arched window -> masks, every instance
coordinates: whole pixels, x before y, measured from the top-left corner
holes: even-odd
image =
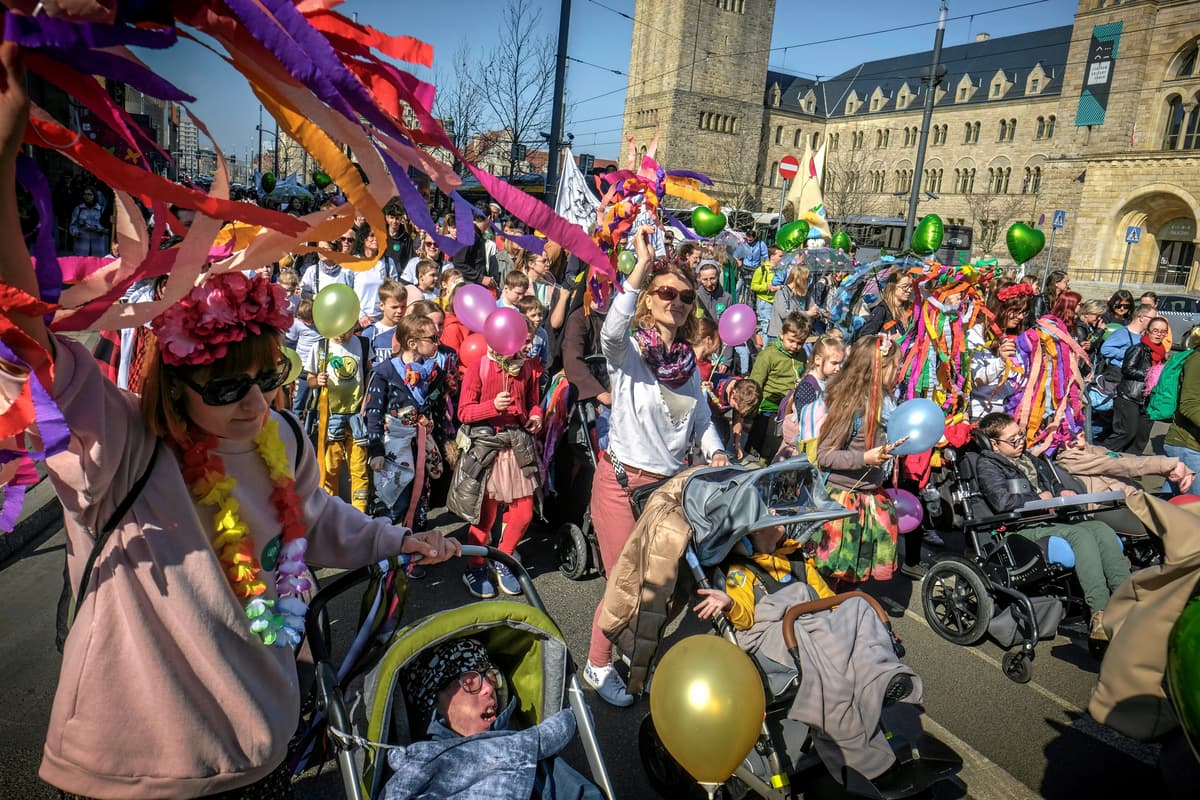
[[[1056,118],[1055,115],[1050,115],[1047,119],[1045,139],[1049,139],[1053,137]]]
[[[1009,119],[1008,130],[1008,141],[1012,141],[1014,140],[1017,123],[1016,119]]]
[[[1033,174],[1031,182],[1030,192],[1033,194],[1039,194],[1040,190],[1040,185],[1042,174],[1042,170],[1040,166],[1036,166],[1033,170]]]
[[[998,141],[1005,141],[1007,138],[1008,126],[1008,122],[1005,120],[999,120],[999,132]]]
[[[889,146],[890,134],[890,129],[883,129],[883,136],[882,141],[884,149]]]
[[[775,161],[771,164],[769,176],[769,186],[774,187],[777,185],[776,180],[778,173],[779,161]]]
[[[1035,135],[1035,139],[1041,140],[1040,139],[1044,138],[1046,123],[1044,116],[1038,116],[1036,120]]]
[[[819,140],[820,134],[819,132],[814,132],[811,137],[811,145],[814,151],[816,151]]]
[[[799,128],[795,130],[793,142],[793,147],[798,148],[801,146],[802,136],[802,132]]]
[[[971,144],[971,136],[972,126],[969,122],[965,124],[964,144]]]
[[[1171,77],[1178,78],[1184,78],[1197,74],[1197,65],[1200,60],[1200,42],[1193,42],[1183,50],[1176,63],[1177,65]]]
[[[1168,101],[1168,108],[1167,119],[1162,148],[1166,150],[1177,150],[1183,128],[1185,119],[1185,111],[1181,96],[1173,95]]]
[[[969,170],[969,175],[966,193],[973,193],[974,183],[975,178],[977,169],[973,168]]]
[[[1011,168],[1004,168],[1002,171],[1002,180],[1001,193],[1007,194],[1009,189],[1009,183],[1011,172]]]
[[[782,142],[783,126],[780,125],[776,127],[774,141],[775,145],[780,145]]]
[[[974,143],[978,143],[981,130],[981,123],[977,120],[972,127],[972,140]]]

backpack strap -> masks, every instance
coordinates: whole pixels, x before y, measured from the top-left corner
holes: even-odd
[[[277,410],[277,413],[285,420],[292,431],[296,441],[296,454],[294,460],[294,472],[298,470],[300,464],[303,451],[303,445],[304,435],[299,423],[291,412],[287,410]]]
[[[77,610],[89,587],[90,577],[96,561],[111,535],[130,510],[132,506],[143,490],[156,463],[162,443],[161,439],[156,439],[147,466],[130,489],[128,493],[97,533],[93,546],[83,570],[78,589],[71,601],[68,609],[67,630],[73,625]]]

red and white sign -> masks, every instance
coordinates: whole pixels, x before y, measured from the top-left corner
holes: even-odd
[[[788,155],[783,157],[779,163],[778,169],[780,176],[786,179],[792,179],[797,175],[799,168],[799,160],[794,156]]]

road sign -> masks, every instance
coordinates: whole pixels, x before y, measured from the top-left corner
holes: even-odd
[[[789,180],[795,177],[799,170],[799,161],[795,156],[787,155],[782,158],[778,168],[780,176]]]
[[[1135,226],[1131,226],[1127,228],[1125,241],[1130,244],[1139,243],[1141,238],[1142,228]]]
[[[592,171],[594,167],[594,155],[585,153],[581,153],[578,157],[578,165],[580,172],[587,177]]]
[[[1065,226],[1066,216],[1066,212],[1063,210],[1056,210],[1053,215],[1052,222],[1052,228],[1056,229],[1060,229]]]

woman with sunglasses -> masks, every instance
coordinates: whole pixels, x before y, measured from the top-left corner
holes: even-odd
[[[1107,312],[1102,319],[1104,326],[1108,328],[1110,332],[1128,324],[1132,318],[1134,298],[1128,290],[1121,289],[1112,294],[1107,303]]]
[[[335,240],[317,242],[317,260],[305,269],[301,278],[301,298],[313,299],[323,289],[335,283],[342,283],[354,289],[355,283],[355,273],[328,257],[330,253],[338,253],[351,254],[354,240],[352,232],[347,230],[347,233]]]
[[[417,534],[371,518],[321,491],[311,446],[270,405],[288,376],[279,341],[291,318],[283,288],[236,272],[210,278],[156,318],[140,399],[103,378],[91,353],[70,338],[50,336],[37,303],[38,283],[26,249],[17,243],[0,251],[0,291],[9,303],[22,302],[28,313],[12,313],[5,340],[25,362],[0,359],[0,407],[8,411],[33,387],[27,363],[37,369],[44,389],[60,411],[65,448],[45,460],[64,510],[71,586],[81,586],[49,723],[40,777],[70,797],[201,797],[218,793],[257,798],[291,796],[291,780],[285,757],[301,705],[295,655],[305,619],[306,563],[349,568],[408,551],[439,562],[458,551],[438,534]],[[0,45],[0,232],[9,242],[21,242],[15,190],[15,169],[28,107],[13,45]],[[33,424],[19,435],[38,435]]]
[[[646,225],[635,234],[636,265],[625,283],[625,291],[613,301],[602,328],[601,346],[608,363],[612,401],[608,449],[596,470],[591,495],[591,514],[606,572],[612,568],[635,524],[628,492],[671,476],[683,469],[688,450],[696,444],[713,467],[729,464],[713,422],[690,342],[698,322],[695,312],[696,290],[693,276],[672,261],[654,262],[649,236],[653,229]],[[618,706],[629,706],[635,701],[612,664],[611,644],[599,626],[599,605],[593,623],[588,661],[583,676],[605,701]]]

